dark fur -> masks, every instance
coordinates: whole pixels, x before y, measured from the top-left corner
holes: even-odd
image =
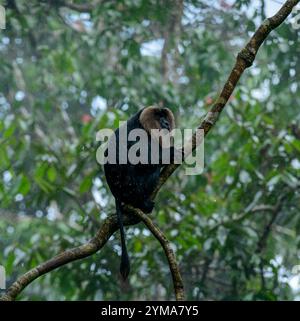
[[[140,209],[146,213],[150,213],[153,209],[154,203],[150,198],[152,193],[158,182],[161,169],[163,166],[161,163],[161,154],[162,150],[160,147],[160,163],[155,165],[151,164],[119,164],[118,154],[119,148],[119,128],[115,131],[116,139],[116,143],[115,147],[117,152],[117,164],[105,164],[104,168],[107,181],[112,193],[116,200],[116,207],[121,236],[122,254],[120,270],[122,277],[126,279],[130,270],[129,260],[126,247],[122,213],[122,203],[131,205]],[[151,156],[151,147],[150,143],[152,138],[149,133],[150,129],[161,129],[160,120],[166,120],[171,130],[175,127],[174,117],[171,111],[165,108],[147,107],[137,113],[126,122],[127,130],[127,135],[133,129],[139,128],[148,130],[148,155]],[[137,141],[129,141],[127,136],[127,151]],[[174,159],[174,149],[171,145],[171,160]]]

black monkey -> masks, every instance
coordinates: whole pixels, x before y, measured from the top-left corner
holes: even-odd
[[[161,141],[159,138],[159,162],[156,164],[150,164],[151,146],[151,140],[158,139],[151,133],[151,129],[165,129],[171,132],[175,127],[175,121],[173,113],[167,108],[161,108],[150,106],[141,110],[129,119],[123,126],[127,126],[127,151],[139,140],[133,141],[129,141],[128,136],[131,130],[136,129],[145,129],[147,134],[148,164],[143,164],[139,163],[134,165],[128,162],[125,164],[119,164],[119,151],[120,127],[115,132],[115,141],[110,140],[108,146],[115,148],[116,152],[116,164],[107,162],[104,167],[106,178],[111,191],[115,198],[118,223],[120,228],[122,252],[120,268],[120,272],[124,280],[127,278],[130,271],[130,264],[126,246],[122,212],[122,204],[129,204],[140,209],[146,213],[150,213],[153,209],[154,203],[150,198],[158,182],[161,169],[164,165],[162,156],[164,151],[170,153],[170,162],[174,161],[175,157],[181,157],[181,153],[171,145],[166,150],[161,145]]]

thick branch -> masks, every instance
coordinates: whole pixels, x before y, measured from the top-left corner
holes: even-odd
[[[236,62],[216,102],[211,109],[206,115],[204,119],[198,128],[204,130],[204,136],[206,136],[210,130],[216,123],[220,114],[228,101],[245,69],[250,67],[252,64],[260,47],[271,31],[278,27],[288,16],[292,11],[293,8],[298,4],[300,0],[288,0],[274,16],[265,20],[260,27],[259,27],[250,40],[237,56]],[[156,188],[153,194],[153,199],[161,187],[172,174],[179,166],[179,164],[171,164],[166,166],[162,172],[159,183]],[[196,142],[196,134],[192,138],[192,146],[194,150],[197,147]]]
[[[61,266],[76,260],[82,259],[95,253],[101,249],[106,243],[110,237],[119,227],[115,216],[110,216],[103,222],[96,235],[88,243],[72,249],[67,250],[47,261],[41,264],[27,272],[14,282],[0,299],[4,301],[10,301],[15,299],[20,292],[22,292],[25,287],[39,277]],[[136,216],[125,217],[124,224],[127,225],[132,225],[138,223],[141,219],[158,240],[164,249],[169,265],[173,281],[176,300],[184,300],[184,288],[178,265],[173,251],[168,240],[160,229],[152,223],[151,219],[139,209],[136,209],[131,206],[127,206],[125,209]]]
[[[132,207],[128,206],[131,211],[143,221],[148,228],[161,244],[165,252],[169,265],[172,276],[175,294],[177,301],[182,301],[185,299],[184,288],[182,279],[175,255],[172,249],[168,240],[163,233],[158,227],[154,225],[151,219],[145,214],[141,210],[137,210]]]
[[[4,301],[10,301],[15,299],[20,292],[29,284],[39,277],[57,268],[73,261],[81,259],[89,256],[95,253],[103,247],[110,237],[118,228],[115,216],[111,216],[105,220],[95,236],[87,243],[75,248],[67,250],[47,261],[30,270],[20,277],[9,287],[4,295],[0,299]]]

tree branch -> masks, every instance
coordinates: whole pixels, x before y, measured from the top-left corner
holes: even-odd
[[[218,99],[206,116],[198,128],[204,130],[205,136],[215,124],[219,115],[224,108],[245,69],[251,66],[255,58],[259,48],[270,32],[281,24],[291,12],[294,6],[298,4],[300,0],[287,0],[276,15],[266,20],[258,29],[245,47],[238,55],[235,65]],[[26,273],[17,279],[7,290],[0,300],[14,300],[21,291],[29,284],[42,275],[70,262],[84,258],[93,254],[100,250],[108,240],[109,238],[118,228],[117,220],[115,214],[104,220],[95,237],[87,243],[73,249],[68,250],[41,264]],[[174,287],[177,291],[176,298],[183,298],[183,291],[182,282],[174,255],[170,249],[168,241],[160,231],[154,226],[149,218],[139,210],[131,208],[131,213],[134,212],[138,217],[142,219],[161,243],[168,258],[174,282]],[[152,196],[153,200],[161,187],[171,175],[179,166],[178,164],[172,164],[165,167],[161,175],[160,180]],[[139,221],[135,215],[125,215],[124,220],[124,224],[129,225],[135,224]],[[188,145],[192,144],[192,148],[196,149],[196,136],[194,135]]]
[[[275,15],[265,20],[257,30],[243,49],[238,54],[235,65],[232,70],[217,100],[210,110],[206,115],[204,119],[198,128],[204,130],[204,135],[205,137],[217,121],[219,116],[233,92],[243,72],[252,65],[260,47],[269,34],[273,30],[283,23],[283,22],[292,11],[294,7],[298,4],[300,0],[287,0]],[[179,166],[179,164],[170,164],[163,169],[160,180],[153,194],[153,199],[161,187],[172,174]],[[197,147],[196,142],[196,135],[195,133],[191,140],[187,145],[191,145],[193,150]]]
[[[4,295],[0,297],[0,301],[10,301],[15,299],[20,292],[29,284],[39,277],[59,267],[76,260],[82,259],[91,255],[95,253],[103,247],[110,237],[118,228],[116,217],[112,216],[103,221],[101,228],[98,231],[95,237],[94,237],[87,243],[75,248],[67,250],[47,261],[30,270],[20,277],[9,287]]]
[[[163,233],[157,226],[155,226],[149,216],[148,216],[138,209],[138,210],[128,205],[128,207],[131,211],[143,221],[148,228],[157,239],[160,243],[164,250],[167,258],[172,276],[175,294],[176,300],[178,301],[182,301],[185,299],[184,288],[183,283],[178,264],[177,263],[175,255],[166,236]]]
[[[25,287],[39,277],[61,266],[76,260],[82,259],[95,253],[101,249],[106,243],[110,237],[119,228],[117,221],[116,216],[112,215],[103,222],[96,235],[88,243],[72,249],[67,250],[47,261],[30,270],[20,277],[9,287],[4,295],[0,297],[0,301],[10,301],[15,299],[19,293],[21,293]],[[138,223],[141,219],[158,240],[164,249],[169,265],[172,276],[176,300],[181,301],[185,299],[183,284],[178,265],[173,251],[168,240],[160,229],[156,226],[155,226],[150,218],[140,210],[128,205],[124,209],[139,218],[125,216],[124,225],[132,225]]]

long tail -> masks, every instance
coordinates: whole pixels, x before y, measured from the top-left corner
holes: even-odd
[[[126,245],[126,241],[124,228],[123,223],[123,217],[120,202],[116,200],[116,209],[121,238],[121,248],[122,250],[120,268],[120,273],[122,276],[123,280],[126,280],[129,274],[130,270],[130,263]]]

